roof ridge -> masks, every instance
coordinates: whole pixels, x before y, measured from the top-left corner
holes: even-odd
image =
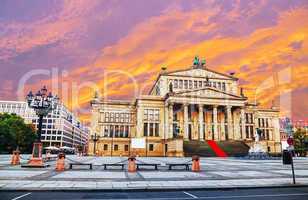
[[[182,72],[184,71],[195,70],[199,69],[212,72],[224,76],[234,79],[238,80],[239,79],[231,75],[224,73],[216,71],[207,67],[203,68],[193,68],[193,66],[190,66],[192,67],[180,69],[171,71],[166,71],[161,73],[161,75],[168,75],[172,73]]]

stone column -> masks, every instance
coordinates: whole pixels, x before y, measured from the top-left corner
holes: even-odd
[[[168,138],[173,138],[173,103],[170,103],[169,106],[169,131]]]
[[[218,106],[217,105],[213,105],[213,116],[214,132],[214,138],[217,142],[219,140],[218,129],[218,123],[217,108]]]
[[[164,122],[165,120],[164,125],[164,130],[163,139],[167,139],[168,137],[169,129],[168,131],[169,127],[169,119],[168,108],[168,104],[166,103],[164,107]]]
[[[239,133],[238,139],[242,139],[244,137],[245,133],[245,112],[244,108],[241,108],[241,120],[242,124],[241,122],[242,137],[241,136]]]
[[[184,139],[187,140],[188,140],[188,104],[185,103],[183,104],[184,108]]]
[[[207,114],[207,110],[205,110],[205,112],[203,114],[204,118],[203,116],[204,122],[204,128],[205,138],[203,139],[207,140],[208,138],[207,133],[208,135],[208,125]]]
[[[235,140],[237,136],[235,136],[240,134],[240,124],[238,112],[238,109],[237,109],[235,110],[234,110],[232,114],[233,116],[233,124],[234,128],[232,136],[232,140],[233,139]]]
[[[226,114],[224,110],[221,114],[221,116],[217,115],[220,117],[220,124],[219,122],[220,126],[220,136],[219,140],[226,140],[226,136],[227,132],[226,134],[225,123],[225,116]]]
[[[204,128],[203,124],[204,126],[203,113],[203,104],[199,104],[199,139],[200,141],[204,141]]]
[[[137,131],[136,136],[138,137],[142,137],[143,135],[143,117],[144,113],[143,110],[144,110],[142,106],[138,105],[140,106],[137,106]]]
[[[231,139],[229,138],[233,136],[233,127],[232,112],[232,106],[227,106],[227,116],[228,132],[228,138]]]

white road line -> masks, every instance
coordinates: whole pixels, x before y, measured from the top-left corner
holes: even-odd
[[[16,197],[13,199],[11,200],[17,200],[26,196],[30,195],[32,193],[26,193],[26,194]]]
[[[282,194],[276,194],[270,195],[272,194],[264,195],[250,195],[226,196],[214,196],[198,197],[187,192],[182,191],[184,193],[192,198],[197,199],[230,199],[246,198],[263,197],[278,197],[297,196],[303,196],[308,195],[308,193],[300,193]],[[181,199],[182,200],[186,200],[189,198],[183,197],[165,197],[159,198],[150,198],[146,200],[170,200],[172,199],[177,200]],[[120,200],[137,200],[134,198],[129,198],[127,199],[117,199]],[[112,199],[96,199],[99,200],[114,200]],[[82,199],[85,200],[94,200],[92,199]]]
[[[228,199],[241,198],[245,198],[262,197],[279,197],[296,196],[303,196],[308,195],[308,193],[293,193],[289,194],[273,194],[257,195],[244,195],[228,196],[221,196],[205,197],[198,197],[201,199]]]
[[[190,193],[183,191],[183,193],[195,199],[199,198],[198,197]]]

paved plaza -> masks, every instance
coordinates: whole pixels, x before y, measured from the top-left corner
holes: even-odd
[[[49,161],[50,167],[41,169],[36,169],[22,168],[19,166],[11,166],[9,163],[10,156],[1,155],[0,158],[0,189],[5,190],[13,190],[17,189],[24,190],[63,190],[67,189],[86,190],[104,189],[108,190],[113,189],[155,189],[204,188],[264,187],[277,186],[288,186],[292,184],[291,170],[289,165],[282,165],[281,159],[271,160],[247,160],[236,158],[201,158],[201,172],[186,171],[182,168],[175,169],[170,171],[167,167],[167,163],[181,163],[190,162],[192,158],[187,158],[141,157],[137,158],[137,162],[144,163],[155,163],[160,164],[158,170],[155,170],[151,167],[145,167],[139,170],[135,173],[131,173],[116,167],[104,170],[103,164],[108,163],[128,162],[126,157],[88,157],[66,156],[66,170],[62,172],[55,172],[55,161]],[[294,162],[296,171],[297,185],[308,185],[308,158],[295,158]],[[72,170],[68,169],[68,162],[93,163],[93,170],[89,170],[87,166],[77,166]],[[30,155],[22,155],[22,162],[25,163]]]

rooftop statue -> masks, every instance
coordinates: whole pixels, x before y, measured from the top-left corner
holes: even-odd
[[[203,67],[206,63],[206,60],[204,59],[202,59],[201,64]]]
[[[193,63],[193,65],[199,65],[200,64],[199,57],[197,56],[195,56]]]

